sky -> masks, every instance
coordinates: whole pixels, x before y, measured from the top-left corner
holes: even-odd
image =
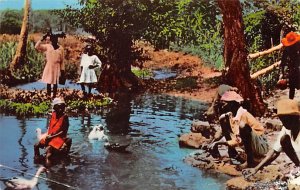
[[[31,0],[31,6],[33,10],[48,9],[61,9],[65,7],[65,5],[76,5],[78,2],[78,0]],[[9,9],[16,9],[20,10],[23,8],[25,0],[0,0],[0,10]]]

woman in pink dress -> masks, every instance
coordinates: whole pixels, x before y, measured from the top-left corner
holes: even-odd
[[[47,33],[47,34],[43,36],[41,40],[40,40],[36,43],[35,48],[39,51],[44,53],[46,58],[46,64],[43,73],[41,81],[47,84],[47,95],[51,96],[51,85],[53,85],[53,93],[52,97],[55,98],[56,96],[59,77],[64,71],[65,70],[64,59],[64,51],[63,47],[58,45],[58,36],[54,35],[51,33]],[[45,43],[42,42],[45,41]]]

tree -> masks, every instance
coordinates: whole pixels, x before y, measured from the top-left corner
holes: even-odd
[[[97,51],[100,55],[99,56],[104,63],[108,63],[110,67],[108,67],[102,72],[100,80],[101,90],[112,91],[123,89],[132,89],[138,86],[140,81],[131,71],[131,64],[134,62],[143,62],[142,50],[134,46],[135,40],[140,40],[150,24],[151,20],[149,13],[148,5],[151,4],[148,0],[134,0],[130,1],[108,0],[94,1],[96,0],[80,0],[81,9],[73,9],[69,7],[61,12],[60,13],[63,17],[75,26],[82,27],[85,31],[90,33],[96,37]],[[105,90],[104,87],[108,87]]]
[[[252,80],[251,81],[249,66],[247,59],[248,52],[247,52],[244,33],[244,28],[242,16],[242,12],[241,5],[239,0],[218,0],[218,4],[221,10],[223,16],[224,32],[224,62],[227,69],[225,76],[228,83],[239,88],[244,98],[249,99],[251,103],[251,112],[256,115],[262,115],[265,110],[265,106],[263,102],[259,87],[258,89]]]
[[[23,63],[23,64],[25,63],[26,55],[26,50],[28,34],[28,24],[29,16],[30,0],[25,0],[24,11],[23,19],[19,42],[16,51],[16,53],[13,60],[10,65],[10,70],[12,74],[16,66],[18,66]]]
[[[6,10],[2,12],[0,22],[0,34],[19,34],[21,29],[21,15],[19,11],[13,10]]]

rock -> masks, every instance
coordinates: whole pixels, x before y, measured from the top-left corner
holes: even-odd
[[[197,133],[201,133],[204,137],[209,139],[212,135],[213,137],[216,131],[214,127],[210,126],[210,124],[206,121],[194,120],[191,127],[191,132]]]
[[[228,164],[223,165],[221,167],[221,165],[217,167],[217,170],[222,173],[233,176],[241,176],[241,171],[236,170],[236,167],[234,165]]]
[[[297,177],[297,178],[289,180],[288,183],[288,189],[291,190],[299,190],[300,188],[300,177]]]
[[[208,140],[200,134],[202,133],[187,133],[189,134],[184,134],[180,136],[179,141],[179,145],[184,147],[199,148],[200,148],[202,144],[206,141]]]
[[[227,189],[238,190],[243,190],[252,185],[254,183],[252,182],[246,181],[243,176],[239,177],[236,177],[231,179],[226,182]]]

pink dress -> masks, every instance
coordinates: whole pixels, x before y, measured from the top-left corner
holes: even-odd
[[[63,71],[64,69],[64,51],[61,45],[56,51],[51,44],[41,44],[41,40],[40,42],[39,40],[35,46],[36,49],[44,53],[46,57],[46,64],[43,73],[41,81],[48,84],[58,84],[59,77],[62,69]]]

